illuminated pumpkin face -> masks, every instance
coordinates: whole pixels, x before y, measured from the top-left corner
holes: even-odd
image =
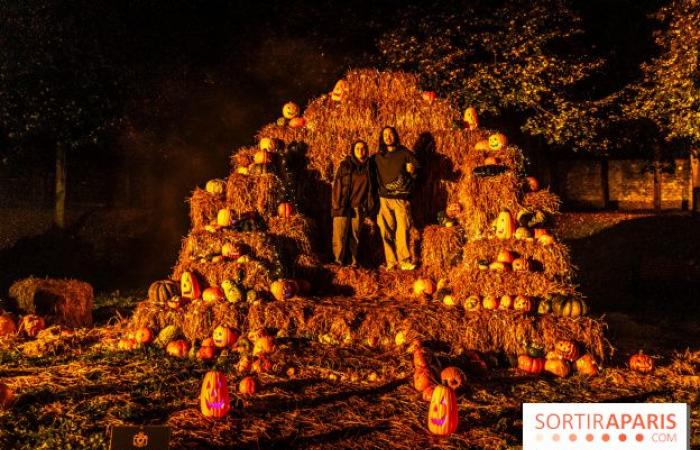
[[[186,299],[193,300],[200,298],[201,292],[200,286],[197,277],[192,272],[186,271],[181,276],[180,284],[181,288],[181,297]]]
[[[284,118],[288,119],[292,119],[298,116],[300,112],[300,108],[299,107],[296,103],[292,102],[288,102],[286,103],[285,103],[282,110],[283,116]]]
[[[473,107],[467,107],[464,112],[463,119],[465,123],[467,128],[471,130],[478,129],[479,125],[478,115],[476,109]]]
[[[45,329],[46,325],[44,319],[38,315],[34,315],[30,314],[23,317],[20,323],[20,330],[27,334],[30,337],[36,337],[39,332]]]
[[[579,354],[578,347],[574,341],[568,340],[558,340],[555,344],[555,352],[565,360],[572,361],[576,360]]]
[[[496,237],[499,239],[509,239],[513,237],[515,227],[515,223],[509,211],[501,211],[498,216],[496,220],[495,227]]]
[[[464,302],[464,309],[467,311],[476,311],[481,309],[481,300],[479,296],[477,295],[470,295]]]
[[[215,346],[221,348],[228,347],[232,347],[236,342],[239,336],[239,333],[227,327],[223,326],[217,326],[214,330],[212,335],[212,339]]]
[[[489,136],[488,141],[488,145],[490,150],[500,150],[507,145],[507,138],[504,134],[500,133],[496,133]]]
[[[347,81],[343,80],[339,80],[336,84],[331,94],[331,99],[334,101],[339,102],[343,100],[349,88]]]
[[[437,385],[432,394],[428,417],[428,428],[431,433],[441,436],[446,436],[451,434],[456,431],[458,423],[458,407],[454,391],[449,386]]]
[[[222,418],[227,415],[230,409],[230,401],[226,378],[222,372],[214,371],[210,371],[205,375],[202,386],[200,396],[200,405],[201,411],[204,417],[217,419]]]
[[[640,350],[640,353],[631,356],[629,360],[629,366],[631,370],[644,374],[648,374],[654,371],[654,360],[650,356],[643,354]]]

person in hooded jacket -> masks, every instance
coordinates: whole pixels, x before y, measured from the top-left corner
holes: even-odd
[[[349,254],[352,266],[357,266],[358,262],[357,256],[361,226],[366,216],[374,211],[374,198],[372,194],[372,179],[368,156],[368,145],[363,141],[356,141],[351,146],[350,153],[340,164],[335,175],[332,188],[332,205],[333,227],[332,247],[335,263],[344,265]]]

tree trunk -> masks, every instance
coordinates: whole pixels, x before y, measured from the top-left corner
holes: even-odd
[[[690,176],[691,196],[690,200],[691,204],[691,211],[694,216],[700,212],[700,149],[691,149],[690,156]]]
[[[66,179],[66,151],[64,146],[58,145],[56,152],[56,162],[55,185],[55,213],[54,222],[56,226],[62,229],[65,228],[65,201]]]

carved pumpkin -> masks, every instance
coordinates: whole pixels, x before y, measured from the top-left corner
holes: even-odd
[[[518,368],[526,373],[536,375],[541,374],[544,369],[545,359],[541,357],[533,357],[527,354],[523,354],[518,356]]]
[[[213,330],[212,337],[214,345],[219,348],[224,348],[231,347],[235,344],[241,334],[230,328],[225,326],[219,325]]]
[[[431,279],[427,278],[419,278],[414,282],[413,289],[414,295],[419,296],[425,295],[430,297],[435,291],[435,284]]]
[[[475,143],[474,148],[475,151],[488,151],[489,149],[488,140],[480,140]]]
[[[432,384],[435,384],[435,380],[429,368],[425,367],[420,367],[415,369],[414,376],[414,387],[418,392],[422,392],[426,388]]]
[[[526,179],[527,185],[530,192],[535,192],[539,191],[540,187],[538,180],[534,177],[529,175]]]
[[[349,88],[348,82],[345,80],[339,80],[335,85],[333,90],[331,94],[331,99],[334,101],[339,102],[343,100]]]
[[[528,296],[519,295],[515,297],[513,305],[514,310],[528,313],[532,311],[533,307],[532,300]]]
[[[458,423],[458,405],[454,391],[449,386],[437,385],[434,390],[431,399],[428,417],[428,428],[431,433],[441,436],[446,436],[451,434],[456,431]]]
[[[204,290],[202,294],[202,298],[205,303],[214,303],[222,301],[226,298],[224,292],[221,288],[215,287],[209,287]]]
[[[276,348],[276,346],[274,338],[270,336],[263,336],[255,340],[253,351],[253,355],[256,356],[264,354],[268,354],[274,352]]]
[[[217,419],[225,417],[230,410],[230,401],[226,377],[222,372],[216,371],[209,371],[205,376],[202,385],[200,396],[200,408],[204,417]]]
[[[516,230],[514,235],[516,239],[523,240],[532,238],[532,234],[528,228],[524,227],[518,227]]]
[[[555,346],[554,350],[557,355],[564,359],[568,361],[574,361],[578,358],[579,354],[578,347],[576,343],[570,340],[566,339],[562,339],[555,342]]]
[[[190,300],[195,300],[201,297],[201,291],[198,279],[194,273],[186,271],[181,274],[180,285],[181,297]]]
[[[214,179],[208,181],[205,186],[205,190],[209,193],[213,195],[222,195],[225,191],[226,187],[226,183],[222,180],[218,179]]]
[[[292,102],[288,102],[283,105],[282,111],[283,117],[287,119],[291,119],[298,116],[300,112],[300,108],[299,107],[296,103]]]
[[[16,334],[17,330],[17,326],[16,326],[15,322],[9,314],[2,314],[0,317],[0,337]]]
[[[425,91],[423,92],[422,93],[422,99],[428,103],[432,103],[436,98],[437,96],[435,92],[433,91]]]
[[[483,309],[488,310],[494,310],[498,308],[499,304],[499,300],[493,295],[485,295],[482,300],[482,305]]]
[[[498,309],[501,310],[508,310],[512,309],[513,305],[513,300],[512,296],[508,295],[502,295],[499,301]]]
[[[557,315],[563,317],[576,318],[581,317],[586,315],[588,311],[588,307],[584,300],[580,299],[566,299],[561,302],[558,306],[557,311]]]
[[[246,395],[256,394],[257,390],[257,383],[255,378],[251,376],[247,376],[240,380],[239,387],[239,393]]]
[[[646,355],[640,350],[640,352],[634,355],[629,358],[629,365],[630,369],[639,373],[646,374],[653,373],[655,364],[654,361],[650,356]]]
[[[288,299],[292,297],[296,294],[296,283],[292,280],[281,279],[271,282],[270,291],[274,298],[279,301],[283,301]]]
[[[448,386],[456,391],[463,386],[466,380],[466,376],[462,370],[454,366],[450,366],[442,370],[440,375],[440,379],[442,384]]]
[[[222,245],[221,249],[221,253],[223,257],[231,259],[236,259],[243,255],[244,251],[241,245],[235,243],[227,242]]]
[[[148,298],[150,302],[159,305],[165,305],[169,298],[177,294],[177,283],[171,280],[160,280],[154,282],[149,286],[148,293]]]
[[[289,121],[288,126],[293,129],[296,129],[304,127],[306,125],[306,121],[304,117],[294,117]]]
[[[571,370],[570,363],[562,359],[555,358],[551,359],[547,359],[544,366],[544,370],[558,377],[565,378],[570,374]]]
[[[139,327],[134,334],[134,340],[139,344],[144,345],[149,344],[153,342],[155,338],[153,331],[147,327]]]
[[[465,124],[465,128],[472,130],[476,130],[479,126],[479,121],[477,112],[475,108],[470,106],[471,107],[466,108],[463,115],[463,120]]]
[[[463,304],[465,311],[469,312],[470,311],[476,311],[481,309],[481,300],[479,296],[477,295],[471,295],[465,299]]]
[[[502,263],[511,264],[512,264],[515,258],[512,252],[511,252],[507,250],[503,249],[501,250],[500,250],[497,257],[497,261]]]
[[[515,222],[512,217],[509,211],[503,209],[499,214],[496,220],[495,227],[496,237],[499,239],[508,239],[512,238],[516,227]]]
[[[287,218],[291,217],[292,214],[294,214],[294,208],[292,204],[292,203],[287,202],[283,202],[278,205],[278,216],[282,218]]]
[[[46,328],[45,322],[43,318],[37,315],[31,314],[22,317],[19,329],[23,332],[30,337],[36,337],[38,333]]]
[[[494,151],[502,149],[507,146],[507,138],[504,134],[500,133],[496,133],[489,136],[488,141],[489,149]]]
[[[586,376],[596,376],[599,372],[599,368],[597,363],[593,357],[589,354],[585,354],[576,360],[575,365],[576,371],[580,374]]]
[[[446,212],[447,217],[454,219],[455,218],[462,212],[462,208],[460,203],[456,202],[452,202],[447,205]]]
[[[166,354],[177,357],[182,358],[186,356],[190,348],[190,346],[188,342],[182,339],[178,339],[172,341],[167,344],[166,349]]]
[[[11,406],[14,401],[15,396],[13,391],[5,383],[0,383],[0,409],[7,409]]]

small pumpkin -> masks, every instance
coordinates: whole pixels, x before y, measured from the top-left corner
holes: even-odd
[[[574,361],[578,358],[579,354],[578,345],[573,341],[566,339],[561,339],[555,342],[554,350],[557,355],[564,359],[568,361]]]
[[[237,303],[243,300],[243,292],[233,281],[226,279],[221,283],[221,287],[223,291],[225,297],[227,301],[233,303]]]
[[[288,126],[293,129],[303,128],[306,124],[306,121],[304,117],[295,117],[288,121]]]
[[[490,150],[489,149],[488,140],[480,140],[475,143],[474,148],[475,151],[481,151],[481,152]]]
[[[230,227],[233,223],[233,219],[232,212],[230,208],[222,208],[217,212],[216,225],[219,227]]]
[[[415,369],[414,376],[414,387],[418,392],[422,392],[426,388],[432,384],[435,384],[435,380],[429,368],[425,367],[421,367]]]
[[[436,93],[433,91],[423,91],[422,94],[422,99],[428,103],[432,103],[437,97]]]
[[[166,349],[166,353],[169,355],[181,358],[184,358],[187,354],[190,348],[190,346],[188,342],[182,339],[178,339],[172,341],[167,344]]]
[[[288,202],[283,202],[278,205],[278,216],[282,218],[287,218],[291,217],[294,213],[294,207],[292,203]]]
[[[214,345],[219,348],[226,348],[231,347],[235,344],[239,337],[240,333],[228,327],[220,325],[213,330],[212,337]]]
[[[458,424],[458,406],[455,393],[450,387],[442,385],[437,385],[434,390],[431,399],[428,416],[428,429],[433,434],[441,436],[448,436],[456,431]]]
[[[535,192],[539,191],[540,187],[539,181],[535,177],[531,176],[527,176],[526,179],[527,186],[530,192]]]
[[[508,264],[500,262],[492,262],[489,266],[489,270],[495,271],[498,272],[507,272],[511,271],[511,267],[510,264]]]
[[[268,354],[274,352],[276,348],[276,346],[274,338],[270,336],[263,336],[255,340],[253,351],[253,355],[256,356],[264,354]]]
[[[463,114],[463,119],[466,129],[473,130],[478,129],[479,125],[479,121],[477,112],[474,107],[470,106],[470,107],[466,108]]]
[[[481,300],[479,296],[473,294],[468,297],[464,300],[464,304],[463,304],[465,311],[469,312],[470,311],[475,311],[480,310],[482,305]]]
[[[271,293],[276,300],[281,301],[287,300],[292,297],[296,294],[296,283],[292,280],[284,279],[280,279],[271,283],[270,290]]]
[[[552,303],[551,299],[540,299],[538,303],[537,312],[538,315],[543,315],[550,314],[552,311]]]
[[[331,94],[331,99],[336,102],[342,101],[345,97],[349,89],[348,81],[344,80],[339,80],[335,85],[333,90]]]
[[[632,355],[629,359],[629,365],[630,369],[639,373],[645,374],[649,374],[653,372],[655,367],[654,360],[649,356],[645,354],[640,350],[639,353]]]
[[[570,298],[565,300],[560,303],[557,311],[557,315],[562,317],[577,318],[587,315],[588,309],[587,305],[584,300],[577,298]]]
[[[178,293],[178,288],[177,283],[171,280],[161,280],[153,282],[149,287],[148,292],[148,298],[150,302],[159,305],[165,305],[170,298]]]
[[[532,231],[534,232],[534,237],[535,239],[539,239],[542,235],[543,236],[549,235],[549,231],[545,228],[536,228]]]
[[[12,335],[17,333],[17,327],[12,317],[8,314],[2,314],[0,317],[0,337]]]
[[[0,383],[0,409],[9,409],[14,401],[15,397],[14,393],[10,387],[3,383]]]
[[[531,269],[531,264],[529,259],[522,257],[514,259],[511,266],[512,266],[513,271],[520,272],[529,272]]]
[[[257,383],[255,378],[251,376],[247,376],[240,380],[239,387],[239,393],[246,395],[251,395],[257,393]]]
[[[448,386],[456,391],[464,385],[466,381],[466,376],[462,370],[454,366],[450,366],[442,370],[440,377],[441,383]]]
[[[204,346],[204,342],[198,350],[196,354],[196,359],[203,361],[209,361],[213,360],[216,356],[216,347],[208,345]]]
[[[498,308],[500,310],[509,310],[513,308],[513,297],[507,294],[500,297]]]
[[[299,106],[295,103],[290,101],[284,104],[282,110],[283,117],[286,119],[292,119],[298,116],[300,112],[300,110]]]
[[[483,309],[488,310],[494,310],[498,308],[499,304],[499,300],[493,295],[485,295],[482,300],[482,305]]]
[[[553,236],[549,235],[543,235],[536,239],[539,244],[544,246],[551,245],[555,242]]]
[[[419,296],[430,296],[434,294],[436,287],[434,282],[429,278],[420,278],[414,281],[413,288],[414,295]]]
[[[489,149],[495,151],[500,150],[506,147],[508,143],[507,137],[501,133],[496,133],[489,136],[488,141]]]
[[[180,289],[182,298],[190,300],[194,300],[199,299],[201,295],[201,291],[199,282],[197,277],[194,273],[189,271],[186,271],[182,273],[180,280]]]
[[[497,256],[497,261],[499,262],[508,264],[512,264],[515,259],[515,257],[513,253],[507,250],[503,249],[501,250],[500,250]]]
[[[515,230],[516,226],[512,216],[509,211],[503,209],[499,214],[496,220],[495,228],[496,236],[497,238],[502,240],[507,239],[511,239]]]
[[[154,332],[150,328],[146,327],[139,327],[134,334],[134,339],[137,343],[141,345],[145,345],[149,344],[153,342],[155,338]]]
[[[218,287],[209,287],[204,290],[202,294],[202,298],[205,303],[214,303],[224,301],[225,297],[224,291]]]
[[[564,378],[568,376],[571,371],[571,367],[569,362],[563,359],[553,358],[545,360],[544,370],[558,377]]]
[[[522,295],[517,295],[514,300],[513,305],[514,310],[523,312],[528,313],[532,311],[533,307],[533,303],[530,297]]]
[[[532,234],[528,228],[524,227],[521,226],[516,229],[514,236],[516,239],[521,240],[531,239],[532,238]]]
[[[253,165],[264,166],[271,163],[272,159],[272,153],[266,150],[259,150],[254,154],[253,161]]]
[[[43,318],[40,316],[32,314],[22,316],[19,329],[23,332],[30,337],[36,337],[38,333],[46,328],[46,324]]]
[[[599,372],[599,368],[597,363],[591,355],[587,353],[582,356],[576,360],[575,365],[576,371],[580,374],[586,376],[596,376]]]
[[[200,408],[204,417],[219,419],[225,417],[230,410],[230,400],[226,378],[223,372],[217,371],[208,371],[204,378],[200,394]]]
[[[544,369],[545,363],[545,359],[541,357],[535,357],[525,354],[518,356],[518,368],[526,373],[530,374],[537,375],[541,374]]]
[[[214,179],[208,181],[205,186],[205,191],[213,195],[217,195],[218,196],[224,193],[226,188],[226,184],[223,180],[219,179]]]

